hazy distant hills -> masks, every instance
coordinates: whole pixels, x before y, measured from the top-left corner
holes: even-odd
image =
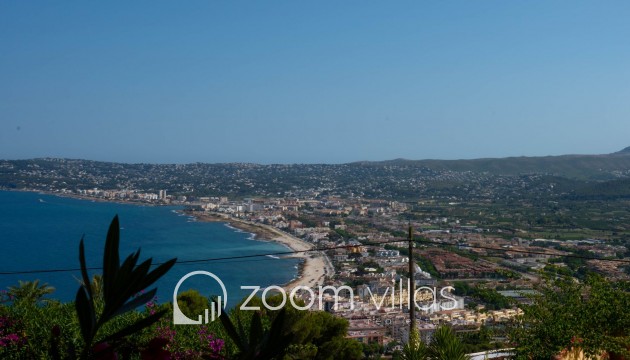
[[[131,189],[155,192],[162,188],[173,194],[241,197],[260,196],[313,196],[317,194],[408,200],[429,197],[475,200],[518,199],[607,199],[630,198],[630,146],[618,152],[604,155],[569,155],[559,156],[492,158],[467,160],[409,160],[401,159],[373,162],[368,161],[343,164],[278,164],[266,165],[242,163],[207,164],[202,163],[182,164],[132,164],[63,159],[0,160],[0,188],[19,189],[34,189],[50,191],[90,189]]]
[[[621,176],[630,176],[630,146],[620,151],[611,154],[597,155],[571,155],[536,157],[524,157],[488,158],[464,160],[412,160],[400,159],[376,162],[359,162],[354,164],[366,166],[375,166],[398,165],[428,168],[435,171],[448,171],[486,173],[497,175],[545,174],[577,179],[609,179]]]

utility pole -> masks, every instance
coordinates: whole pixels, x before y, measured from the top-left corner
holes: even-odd
[[[408,234],[408,246],[409,252],[408,256],[409,264],[409,278],[410,278],[408,291],[409,297],[410,320],[409,333],[409,339],[412,339],[412,336],[414,336],[416,324],[415,323],[415,286],[414,267],[415,269],[413,258],[413,227],[409,223]]]

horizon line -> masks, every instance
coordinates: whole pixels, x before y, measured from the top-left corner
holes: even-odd
[[[188,165],[197,164],[220,165],[238,164],[249,165],[267,166],[282,165],[347,165],[361,163],[378,163],[397,162],[402,161],[406,162],[427,161],[464,161],[487,160],[495,160],[519,158],[538,158],[559,157],[582,156],[606,156],[618,154],[630,154],[630,146],[615,152],[599,154],[570,154],[548,155],[514,155],[499,157],[458,158],[454,159],[427,158],[419,159],[397,158],[381,160],[359,160],[347,162],[305,162],[279,163],[271,162],[267,163],[242,161],[220,162],[209,162],[199,161],[175,163],[175,162],[164,163],[154,162],[133,162],[123,161],[97,160],[81,158],[62,157],[50,156],[15,159],[0,159],[0,161],[24,161],[47,160],[83,161],[132,165]]]

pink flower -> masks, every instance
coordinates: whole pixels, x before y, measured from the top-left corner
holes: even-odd
[[[203,327],[198,331],[200,336],[200,340],[207,345],[211,353],[216,354],[220,353],[223,349],[225,345],[224,339],[216,338],[214,334],[207,334],[207,328]]]
[[[14,333],[13,333],[6,336],[5,337],[6,340],[13,342],[18,342],[20,339],[18,335]]]

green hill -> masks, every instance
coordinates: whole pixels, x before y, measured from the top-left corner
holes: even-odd
[[[467,171],[479,173],[488,173],[496,175],[545,174],[580,179],[613,179],[617,173],[625,173],[630,176],[630,146],[617,153],[601,155],[571,155],[536,157],[487,158],[466,160],[410,160],[400,159],[377,162],[365,162],[353,163],[364,166],[403,165],[430,169],[436,171]]]

